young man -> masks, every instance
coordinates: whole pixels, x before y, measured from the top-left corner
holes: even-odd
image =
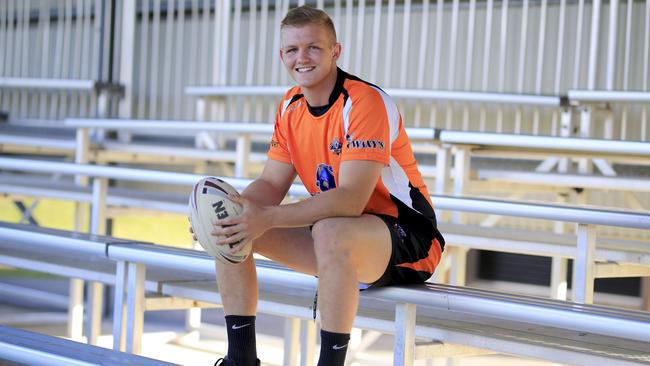
[[[336,68],[341,51],[332,22],[325,12],[305,6],[290,10],[282,22],[280,58],[297,85],[286,93],[279,107],[267,162],[262,174],[234,200],[243,205],[242,215],[216,222],[213,234],[228,236],[218,244],[253,241],[253,251],[301,272],[318,276],[318,294],[321,322],[321,346],[318,366],[343,366],[352,325],[357,309],[360,289],[393,284],[421,283],[431,276],[440,259],[444,241],[437,229],[435,216],[428,193],[417,167],[398,109],[389,96],[380,89]],[[217,264],[217,278],[226,317],[229,345],[227,358],[217,361],[219,365],[249,366],[258,364],[255,345],[255,319],[258,291],[254,260],[252,256],[239,265]],[[280,205],[297,174],[313,197],[296,203]]]

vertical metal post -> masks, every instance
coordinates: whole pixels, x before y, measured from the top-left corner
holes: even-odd
[[[127,304],[126,325],[126,353],[140,354],[143,329],[144,307],[144,283],[146,271],[145,265],[140,263],[129,263],[128,266]]]
[[[568,271],[568,261],[566,258],[558,257],[552,257],[551,276],[551,297],[560,300],[567,300],[567,282],[566,278]]]
[[[120,83],[125,87],[125,95],[121,100],[119,106],[119,116],[123,118],[130,118],[131,114],[133,94],[134,62],[135,62],[135,32],[136,10],[136,0],[123,0],[122,5],[122,21],[120,63]]]
[[[447,192],[447,188],[451,167],[451,146],[443,144],[444,145],[440,145],[436,153],[436,179],[435,190],[436,194],[444,194]]]
[[[147,73],[150,72],[148,55],[149,51],[149,46],[147,45],[149,41],[149,30],[150,0],[144,0],[142,3],[142,16],[140,24],[141,29],[140,40],[140,44],[143,45],[139,50],[139,67],[140,73],[138,83],[138,96],[135,116],[138,118],[145,118],[145,111],[147,91]],[[190,37],[190,42],[195,42],[197,37]],[[155,90],[151,90],[151,96],[153,97]],[[152,60],[156,60],[155,55],[152,55]],[[191,67],[192,70],[196,70],[196,67]],[[190,52],[194,55],[196,53]]]
[[[353,72],[358,75],[361,71],[361,67],[363,59],[361,51],[361,45],[365,44],[363,43],[365,33],[364,30],[365,26],[366,6],[366,0],[360,0],[358,3],[357,13],[358,15],[356,22],[356,39],[355,46],[356,44],[355,64]],[[350,29],[350,33],[352,33],[352,29]]]
[[[616,67],[617,43],[618,20],[619,0],[610,0],[609,5],[609,18],[608,37],[607,60],[606,83],[606,90],[614,90],[614,80]],[[632,21],[628,18],[628,22]]]
[[[159,90],[159,78],[156,76],[160,73],[158,69],[159,58],[159,46],[162,42],[160,40],[160,24],[161,0],[153,0],[153,11],[151,43],[151,57],[152,61],[150,65],[149,71],[152,76],[150,79],[150,88],[151,92]],[[159,118],[160,116],[158,105],[158,98],[152,97],[149,103],[149,118]],[[205,55],[199,55],[206,59]]]
[[[395,0],[388,0],[387,15],[386,35],[383,38],[383,45],[381,46],[385,48],[385,53],[383,57],[385,63],[384,66],[384,77],[382,81],[385,85],[392,85],[391,77],[393,73],[392,60],[394,52],[393,43],[394,31],[395,9]]]
[[[88,283],[88,290],[86,302],[87,302],[86,308],[88,313],[87,315],[86,332],[88,340],[88,344],[97,345],[98,338],[101,330],[101,325],[103,309],[103,293],[104,285],[99,282],[92,281]]]
[[[93,181],[92,204],[91,211],[91,222],[90,233],[98,235],[105,235],[106,231],[106,199],[108,187],[108,183],[106,178],[94,178]]]
[[[77,341],[81,341],[83,336],[83,328],[84,306],[83,301],[84,281],[80,279],[71,279],[69,285],[69,298],[68,313],[67,336],[71,339]]]
[[[556,95],[560,95],[560,87],[563,65],[564,44],[565,32],[566,4],[566,0],[560,0],[558,22],[558,31],[556,43],[556,52],[555,75],[554,86],[553,90]]]
[[[242,134],[238,136],[236,144],[236,157],[235,176],[244,178],[248,177],[250,162],[251,138],[249,134]]]
[[[201,308],[194,307],[186,310],[185,323],[185,329],[187,333],[184,335],[184,339],[187,339],[193,341],[199,341],[200,337],[200,332],[199,332],[202,322],[202,312]]]
[[[89,292],[87,298],[87,336],[90,344],[96,344],[100,332],[103,302],[103,284],[96,282],[89,282]],[[106,204],[107,188],[108,184],[106,179],[102,178],[93,178],[93,188],[91,212],[91,218],[90,233],[98,235],[106,235]]]
[[[283,366],[298,366],[298,350],[299,346],[300,326],[300,319],[296,318],[285,318],[284,335],[284,355]]]
[[[128,270],[128,263],[124,261],[118,261],[116,264],[115,289],[113,315],[113,349],[119,351],[125,351],[125,337],[126,323],[125,308],[126,304],[125,300]]]
[[[470,154],[471,148],[466,146],[456,146],[454,154],[454,194],[461,195],[465,193],[466,187],[469,180],[470,168]],[[454,212],[452,216],[452,221],[456,223],[463,223],[465,219],[466,215],[459,212]]]
[[[567,282],[568,260],[567,258],[557,256],[552,258],[551,275],[551,281],[550,286],[551,292],[550,297],[561,300],[566,300],[567,298],[568,283]],[[554,221],[554,233],[561,234],[565,233],[566,222],[561,221]],[[560,193],[558,196],[558,201],[564,203],[567,201],[568,195]]]
[[[588,90],[594,90],[596,86],[596,81],[598,62],[598,55],[599,35],[600,25],[599,27],[600,20],[601,0],[594,0],[592,4],[592,15],[591,24],[590,45],[589,53],[588,76]]]
[[[373,20],[372,46],[371,50],[370,69],[369,79],[374,82],[377,78],[377,72],[379,56],[379,42],[381,30],[381,21],[382,13],[381,9],[382,1],[380,0],[375,0]]]
[[[467,256],[469,249],[460,247],[450,247],[451,251],[449,252],[451,263],[449,283],[456,286],[466,286],[467,261]]]
[[[491,48],[492,24],[493,10],[494,6],[493,4],[493,0],[487,0],[486,7],[486,16],[484,32],[483,58],[482,73],[481,91],[485,92],[488,90],[489,74],[489,67],[491,64],[491,56],[490,58]]]
[[[68,318],[68,337],[77,341],[81,340],[83,333],[84,303],[83,304],[84,286],[84,281],[80,279],[71,279],[70,282]],[[89,139],[87,129],[77,129],[76,134],[75,162],[81,164],[87,162]],[[79,202],[74,202],[75,220],[74,231],[84,231],[85,218],[84,205]],[[75,181],[77,185],[84,186],[88,186],[88,177],[79,175],[75,175]]]
[[[315,357],[316,333],[317,329],[315,321],[310,320],[302,320],[301,333],[301,337],[300,365],[303,366],[313,366]]]
[[[595,271],[596,229],[594,225],[586,224],[578,224],[577,233],[577,247],[576,260],[574,266],[574,281],[573,285],[574,297],[574,301],[588,304],[593,303],[593,298]]]
[[[80,164],[84,164],[88,163],[89,159],[90,143],[89,132],[88,128],[78,127],[76,131],[75,161],[75,163]],[[78,175],[74,177],[76,183],[83,186],[87,185],[88,178],[83,176]]]
[[[583,23],[584,19],[584,0],[578,0],[578,7],[576,27],[575,32],[576,36],[575,55],[574,60],[573,77],[573,81],[572,88],[578,88],[579,86],[580,76],[582,68],[581,62],[582,46]]]
[[[400,73],[400,79],[399,86],[404,89],[407,85],[407,71],[411,69],[408,67],[409,49],[410,42],[409,41],[411,18],[411,0],[405,0],[404,5],[404,11],[402,35],[402,44],[400,66],[399,65]],[[421,38],[426,38],[423,33]]]
[[[411,366],[414,364],[415,350],[415,332],[416,310],[416,305],[403,303],[398,303],[396,306],[395,321],[395,335],[394,354],[393,365],[398,366]]]
[[[586,105],[581,108],[580,115],[580,127],[579,136],[585,138],[591,137],[591,135],[592,106]],[[592,171],[592,167],[591,160],[587,158],[580,158],[578,167],[579,173],[583,174],[587,174]]]

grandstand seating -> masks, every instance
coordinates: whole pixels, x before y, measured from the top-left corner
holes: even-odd
[[[381,85],[396,100],[409,126],[408,132],[427,179],[436,210],[455,262],[450,265],[453,285],[464,284],[466,250],[480,249],[554,257],[551,291],[566,274],[556,270],[556,258],[574,258],[574,300],[591,303],[594,278],[640,276],[644,280],[646,308],[650,311],[650,262],[648,210],[650,199],[648,113],[648,36],[636,36],[637,29],[650,29],[650,2],[608,3],[480,3],[376,2],[373,8],[364,2],[319,2],[332,16],[345,50],[340,67]],[[218,173],[243,178],[252,176],[251,168],[267,159],[261,149],[252,149],[258,135],[267,143],[272,125],[239,121],[271,121],[288,79],[277,56],[277,21],[290,2],[235,2],[171,2],[161,7],[158,2],[109,2],[98,8],[89,2],[40,4],[11,0],[0,11],[0,39],[8,51],[0,70],[0,153],[62,156],[78,164],[0,158],[0,196],[64,199],[92,204],[91,233],[103,235],[105,222],[116,207],[187,213],[186,194],[153,190],[150,185],[170,184],[189,188],[199,175],[87,165],[120,162],[154,164],[192,164],[196,172],[206,172],[207,163],[224,163]],[[620,321],[634,318],[647,327],[647,314],[432,285],[413,290],[427,299],[417,305],[418,322],[415,329],[392,318],[415,318],[413,306],[397,302],[417,296],[402,287],[364,294],[358,325],[397,334],[396,364],[408,364],[413,353],[441,352],[455,342],[534,357],[541,355],[554,362],[581,364],[649,364],[647,333],[633,335],[637,342],[617,341],[610,320],[633,331],[638,323]],[[199,253],[117,241],[105,237],[82,235],[51,242],[64,244],[53,257],[33,253],[27,245],[15,249],[11,243],[66,234],[31,227],[0,246],[2,263],[94,281],[88,301],[90,340],[96,338],[100,284],[118,284],[123,302],[129,302],[129,331],[114,330],[130,350],[137,350],[142,309],[204,306],[218,299],[209,257]],[[313,279],[306,279],[289,296],[274,287],[265,287],[261,307],[272,312],[279,303],[287,315],[303,314],[312,294]],[[642,208],[636,211],[522,201],[522,196],[592,203],[595,191],[614,200],[612,206]],[[194,259],[203,273],[190,273],[183,284],[157,277],[158,267],[177,268]],[[95,269],[66,260],[76,255],[102,263]],[[284,274],[283,269],[261,261],[263,275]],[[417,348],[412,334],[443,342]],[[117,112],[114,96],[124,96],[118,115],[150,119],[110,119]],[[591,37],[575,37],[591,18]],[[450,196],[480,192],[500,199]],[[99,248],[92,253],[79,252],[77,239],[91,242],[82,249]],[[84,78],[121,81],[127,89]],[[571,321],[592,314],[597,316],[574,328]],[[90,352],[81,346],[62,355],[70,365],[69,354]],[[604,337],[584,330],[602,324]],[[55,78],[7,77],[3,75],[47,75]],[[125,139],[131,132],[155,138]],[[143,297],[142,287],[163,297]],[[250,181],[226,178],[240,188]],[[301,197],[305,190],[295,185],[290,193]],[[116,131],[119,139],[105,138],[107,130]],[[605,114],[604,124],[597,124],[597,112]],[[521,323],[510,319],[522,314],[527,317]],[[301,281],[292,274],[280,281]],[[33,207],[21,207],[25,219]],[[202,82],[216,85],[184,87]],[[485,313],[494,307],[503,314]],[[387,306],[366,307],[376,301]],[[73,293],[70,305],[81,298]],[[576,232],[564,230],[576,223]],[[506,166],[517,158],[518,167]],[[455,306],[480,304],[470,309]],[[32,115],[42,119],[16,118]]]
[[[401,286],[363,291],[355,326],[395,334],[394,365],[411,365],[415,358],[428,358],[445,349],[442,345],[458,343],[471,347],[581,365],[606,364],[637,365],[650,364],[647,341],[650,337],[650,320],[647,313],[477,290],[443,285],[423,285],[419,286]],[[124,338],[120,320],[126,317],[126,351],[138,353],[145,309],[157,308],[156,301],[179,306],[201,306],[201,302],[218,304],[220,300],[214,279],[214,260],[207,254],[191,250],[163,247],[151,244],[107,242],[104,256],[117,262],[114,325],[115,349],[119,349]],[[313,277],[296,273],[274,263],[260,260],[258,266],[260,290],[259,312],[309,320],[311,314],[309,310],[316,281]],[[2,224],[0,228],[0,241],[6,246],[25,244],[32,246],[47,246],[52,242],[64,243],[71,240],[69,232],[54,230],[43,231],[29,226]],[[74,234],[77,247],[87,241],[94,243],[94,238]],[[150,291],[152,296],[145,297],[145,291]],[[427,341],[416,343],[416,337]],[[153,273],[165,273],[156,278]]]
[[[0,77],[0,91],[10,92],[15,91],[33,93],[41,92],[56,93],[83,93],[97,98],[97,117],[108,117],[108,100],[112,98],[121,98],[124,94],[124,87],[121,85],[93,80],[85,79],[68,79],[46,78],[10,77]],[[36,121],[24,120],[26,121],[16,121],[24,124],[29,124]],[[9,120],[16,119],[9,115]]]
[[[537,245],[551,244],[545,249],[546,253],[555,253],[559,256],[577,258],[575,286],[577,292],[575,299],[586,302],[592,302],[594,277],[608,274],[615,276],[647,273],[637,265],[648,265],[646,256],[639,253],[644,251],[642,244],[632,246],[632,253],[619,256],[596,256],[595,251],[597,241],[594,225],[605,225],[646,229],[650,228],[650,220],[646,213],[542,204],[437,195],[433,195],[432,200],[438,210],[501,215],[578,223],[578,234],[572,241],[577,244],[577,251],[567,251],[567,247],[558,246],[543,239],[531,242],[530,236],[517,238],[513,233],[513,240],[520,240],[520,246],[508,245],[508,249],[520,248],[523,253],[540,251]],[[164,184],[174,184],[189,187],[200,179],[201,175],[126,168],[40,161],[21,159],[0,158],[0,168],[12,171],[81,175],[94,178],[91,223],[94,233],[103,233],[98,230],[105,218],[107,199],[111,196],[105,183],[96,183],[107,179]],[[131,192],[132,202],[141,207],[155,207],[181,213],[187,213],[186,199],[176,194],[170,199],[161,194],[156,198],[149,195],[150,199],[138,201],[137,194]],[[474,225],[458,229],[459,239],[463,239],[463,247],[472,246],[473,241],[489,248],[495,248],[486,238],[489,232],[485,230],[474,231],[478,234],[474,237],[466,235]],[[595,260],[616,261],[622,269],[629,262],[628,270],[611,271],[607,272],[596,269]],[[244,188],[251,180],[232,178],[225,178],[238,189]],[[305,196],[306,192],[302,186],[295,185],[290,190],[289,195]],[[41,194],[39,189],[25,189],[23,194],[30,192],[37,196]],[[493,240],[504,234],[495,230]],[[571,234],[557,240],[571,241]],[[42,181],[48,191],[53,189],[46,181]],[[129,202],[123,197],[114,199],[124,202]],[[631,247],[620,247],[623,253]],[[454,240],[449,240],[450,246],[454,247]]]

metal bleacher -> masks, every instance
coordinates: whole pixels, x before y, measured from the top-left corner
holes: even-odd
[[[342,69],[380,86],[397,102],[448,245],[433,282],[418,286],[400,286],[363,292],[355,327],[393,335],[393,365],[411,365],[417,360],[475,354],[499,353],[574,365],[650,365],[650,113],[650,33],[650,2],[605,2],[379,1],[306,1],[297,1],[324,8],[333,17],[344,51],[339,63]],[[0,199],[20,208],[23,222],[31,219],[40,199],[74,201],[76,231],[84,217],[91,216],[88,234],[0,222],[0,265],[70,278],[67,336],[90,345],[0,326],[0,361],[45,365],[163,365],[167,362],[140,358],[145,311],[220,307],[212,258],[202,252],[106,236],[109,218],[142,210],[186,215],[188,189],[205,174],[218,175],[242,190],[265,161],[278,101],[291,83],[277,55],[280,17],[295,1],[123,1],[29,2],[10,0],[0,3]],[[313,364],[316,323],[309,320],[316,279],[259,258],[260,313],[285,317],[283,365]],[[535,297],[516,292],[510,281],[505,292],[465,287],[475,263],[468,260],[470,250],[552,257],[550,296]],[[596,279],[640,277],[640,305],[619,301],[616,308],[593,301]],[[112,350],[94,348],[100,333],[104,286],[114,287]],[[559,287],[572,269],[573,293],[560,295]],[[302,186],[293,185],[286,200],[303,199],[307,194]],[[27,209],[21,201],[35,199]]]

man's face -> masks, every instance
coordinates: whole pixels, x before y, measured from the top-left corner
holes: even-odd
[[[280,51],[280,56],[289,73],[298,85],[305,88],[316,87],[336,68],[336,62],[340,55],[341,45],[336,43],[332,36],[324,26],[311,24],[299,27],[295,27],[287,26],[283,28],[281,33],[282,47]]]

